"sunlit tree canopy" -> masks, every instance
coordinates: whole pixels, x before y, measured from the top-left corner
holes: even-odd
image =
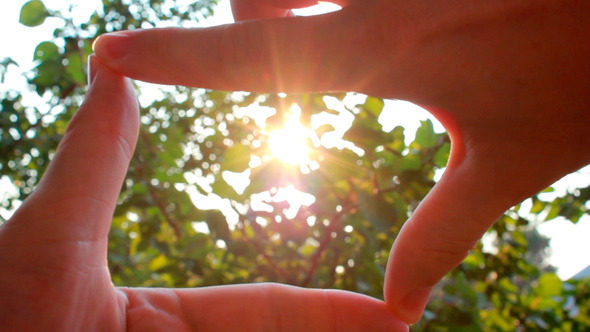
[[[382,299],[384,273],[389,251],[400,229],[443,171],[451,148],[447,134],[437,132],[430,120],[422,121],[416,132],[399,127],[384,129],[382,115],[385,105],[384,100],[351,93],[287,95],[213,91],[177,86],[162,87],[136,83],[142,110],[139,140],[112,223],[109,246],[109,265],[114,284],[127,286],[190,287],[271,281],[307,287],[346,289]],[[546,260],[547,241],[534,229],[537,222],[561,216],[575,222],[588,213],[590,188],[582,188],[550,202],[533,196],[531,210],[523,212],[519,205],[505,214],[489,231],[491,246],[478,245],[458,268],[451,272],[436,289],[422,321],[411,329],[415,331],[590,331],[590,283],[586,280],[561,281]],[[32,192],[51,159],[71,117],[84,99],[87,77],[86,64],[93,40],[100,34],[117,30],[171,26],[194,26],[214,12],[217,0],[184,1],[176,0],[102,0],[102,6],[83,24],[74,20],[72,8],[47,8],[41,0],[30,1],[23,6],[19,21],[35,30],[48,18],[58,18],[64,23],[54,31],[54,37],[39,44],[33,55],[36,68],[25,73],[28,83],[27,90],[0,90],[0,177],[8,191],[2,196],[1,207],[4,217]],[[0,59],[0,76],[19,69],[11,58]],[[44,104],[28,104],[26,96],[34,93]]]

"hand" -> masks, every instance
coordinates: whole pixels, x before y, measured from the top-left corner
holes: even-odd
[[[404,1],[400,0],[336,0],[345,7],[338,12],[312,17],[292,17],[289,9],[314,4],[313,0],[233,0],[234,15],[241,23],[204,29],[164,29],[142,30],[102,36],[95,44],[96,53],[110,68],[136,79],[165,84],[178,84],[216,89],[267,92],[356,91],[380,97],[405,99],[425,106],[442,122],[450,134],[453,146],[448,167],[443,177],[404,226],[392,250],[386,276],[385,299],[396,313],[407,322],[415,322],[422,313],[432,286],[461,261],[495,220],[508,208],[590,162],[590,4],[584,0],[563,1],[545,0],[514,1],[454,0]]]
[[[340,291],[309,290],[274,284],[246,285],[192,289],[138,289],[113,287],[107,265],[107,236],[120,189],[137,140],[138,128],[138,107],[133,88],[128,80],[102,66],[95,57],[91,57],[94,79],[85,102],[71,122],[54,158],[36,191],[0,230],[0,325],[3,331],[258,331],[406,331],[409,327],[394,316],[385,303],[362,295]]]

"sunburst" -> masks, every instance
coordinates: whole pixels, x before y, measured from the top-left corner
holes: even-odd
[[[310,162],[309,158],[310,148],[307,143],[312,136],[313,131],[303,126],[300,122],[301,109],[297,104],[293,104],[290,109],[290,115],[286,120],[282,128],[271,131],[267,142],[271,154],[282,162],[291,165],[302,165]]]

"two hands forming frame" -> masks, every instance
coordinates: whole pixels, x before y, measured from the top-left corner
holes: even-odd
[[[72,120],[54,158],[36,191],[0,230],[0,326],[9,331],[403,331],[420,318],[432,287],[462,260],[493,222],[507,209],[573,171],[590,163],[590,2],[586,0],[462,0],[335,0],[343,9],[333,13],[311,17],[294,17],[290,9],[315,5],[315,0],[232,0],[236,24],[208,28],[139,30],[103,35],[95,42],[95,55],[90,58],[92,82],[85,102]],[[107,265],[107,235],[116,201],[137,139],[139,118],[136,96],[128,78],[157,83],[174,84],[214,89],[265,92],[355,91],[378,97],[404,99],[424,106],[441,121],[451,135],[452,149],[446,172],[402,229],[391,252],[385,279],[385,302],[345,291],[304,289],[276,284],[241,285],[190,289],[141,289],[113,287]]]

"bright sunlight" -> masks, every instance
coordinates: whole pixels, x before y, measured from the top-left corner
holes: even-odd
[[[305,127],[300,123],[301,108],[297,104],[293,104],[290,109],[291,114],[284,124],[283,128],[269,132],[268,144],[271,154],[282,162],[293,165],[302,165],[309,162],[309,156],[310,148],[306,143],[312,136],[312,130]]]

